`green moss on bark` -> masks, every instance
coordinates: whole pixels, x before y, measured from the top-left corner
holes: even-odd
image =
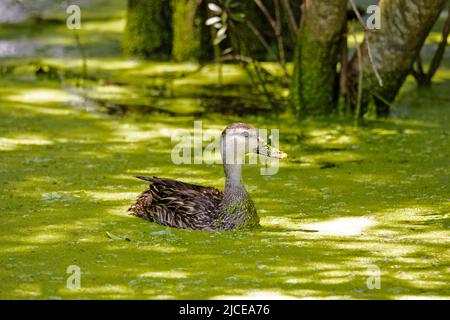
[[[373,72],[365,70],[364,73],[363,88],[363,92],[361,108],[361,117],[368,111],[370,102],[375,105],[376,113],[378,117],[384,117],[389,115],[390,105],[394,100],[400,88],[408,75],[408,72],[404,70],[396,72],[385,72],[383,75],[383,87],[380,86],[376,77]]]
[[[292,86],[291,96],[293,108],[299,117],[314,115],[327,115],[336,108],[337,100],[337,81],[336,70],[338,58],[338,53],[346,20],[346,1],[340,0],[334,0],[327,2],[322,2],[306,1],[303,10],[303,18],[298,40],[294,62],[294,72]]]
[[[200,28],[198,24],[196,24],[196,17],[198,6],[198,0],[172,0],[172,9],[173,43],[172,58],[176,61],[185,61],[193,58],[197,58],[199,54],[200,44]]]
[[[166,0],[128,0],[128,12],[127,23],[123,41],[123,49],[126,54],[131,55],[135,55],[154,58],[168,58],[172,50],[172,38],[171,11],[170,2]]]
[[[296,113],[302,115],[316,115],[327,114],[333,110],[336,104],[335,98],[336,78],[337,49],[318,42],[308,42],[299,46],[296,56],[296,63],[294,73],[294,80],[292,86],[292,98]],[[303,29],[302,34],[308,32]]]

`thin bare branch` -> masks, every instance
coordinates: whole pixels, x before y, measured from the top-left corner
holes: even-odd
[[[260,9],[270,24],[275,33],[276,31],[276,25],[275,21],[272,17],[265,5],[263,4],[261,0],[254,0],[255,3]]]
[[[359,22],[361,25],[364,31],[365,36],[365,40],[367,45],[368,54],[369,58],[372,68],[380,86],[383,87],[383,81],[379,72],[375,64],[370,44],[368,35],[368,31],[366,27],[365,23],[354,1],[355,0],[350,0],[350,2]]]
[[[284,75],[288,80],[289,76],[289,75],[287,71],[285,63],[284,63],[278,58],[276,54],[267,42],[263,36],[260,32],[254,25],[251,21],[247,20],[246,21],[247,25],[255,35],[268,52],[268,53],[274,57],[280,66],[283,71]]]
[[[357,101],[356,105],[355,120],[355,127],[357,127],[358,126],[361,115],[363,84],[362,86],[363,78],[363,70],[362,55],[362,51],[360,46],[357,46],[357,55],[359,68],[358,83]],[[356,43],[356,37],[354,33],[353,36]]]
[[[428,80],[431,81],[431,80],[435,74],[439,67],[445,52],[448,41],[448,37],[450,33],[450,5],[449,3],[448,8],[447,19],[445,23],[444,28],[442,32],[442,40],[440,43],[431,63],[429,71],[427,75]]]
[[[269,54],[273,56],[273,58],[277,59],[277,55],[276,54],[273,50],[260,32],[256,27],[250,20],[246,20],[246,23],[247,25],[255,35],[261,43],[269,53]]]
[[[419,71],[415,70],[414,66],[411,70],[411,73],[415,79],[416,79],[417,83],[421,83],[423,75],[423,74],[421,75]]]
[[[366,39],[368,54],[369,58],[372,68],[380,86],[381,87],[383,87],[383,81],[379,72],[375,64],[374,60],[373,55],[370,44],[369,39],[367,36],[367,31],[366,34]]]
[[[287,17],[288,26],[292,37],[294,42],[297,41],[299,29],[298,23],[296,21],[289,0],[281,0],[281,3]]]
[[[340,92],[345,99],[349,98],[348,97],[348,46],[347,25],[344,26],[345,29],[343,33],[340,50],[341,52],[341,63],[340,78],[339,82],[340,86]]]
[[[275,32],[278,43],[279,57],[281,65],[285,68],[286,61],[285,56],[284,41],[281,33],[282,33],[281,19],[280,4],[280,0],[274,0],[276,23],[276,30]]]
[[[417,66],[418,68],[419,74],[425,75],[425,73],[423,65],[422,58],[420,54],[419,52],[419,54],[416,61],[417,62]]]
[[[366,29],[366,27],[365,22],[360,13],[356,5],[353,0],[350,0],[350,2],[352,6],[352,8],[359,22],[363,28],[365,31]]]

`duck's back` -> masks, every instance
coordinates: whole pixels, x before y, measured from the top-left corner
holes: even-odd
[[[188,228],[200,230],[212,230],[216,229],[214,225],[222,210],[221,205],[223,197],[223,192],[211,187],[205,187],[186,183],[175,180],[154,177],[152,178],[138,176],[139,179],[151,182],[149,188],[140,195],[132,206],[128,210],[131,215],[137,216],[162,225],[185,229]]]

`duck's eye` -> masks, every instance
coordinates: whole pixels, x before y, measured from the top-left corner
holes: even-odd
[[[249,133],[247,132],[243,132],[242,135],[247,138],[249,137]]]

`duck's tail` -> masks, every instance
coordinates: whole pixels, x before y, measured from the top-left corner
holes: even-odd
[[[141,176],[134,176],[135,178],[146,181],[151,182],[153,183],[157,181],[158,179],[157,177],[149,178],[151,177]]]

